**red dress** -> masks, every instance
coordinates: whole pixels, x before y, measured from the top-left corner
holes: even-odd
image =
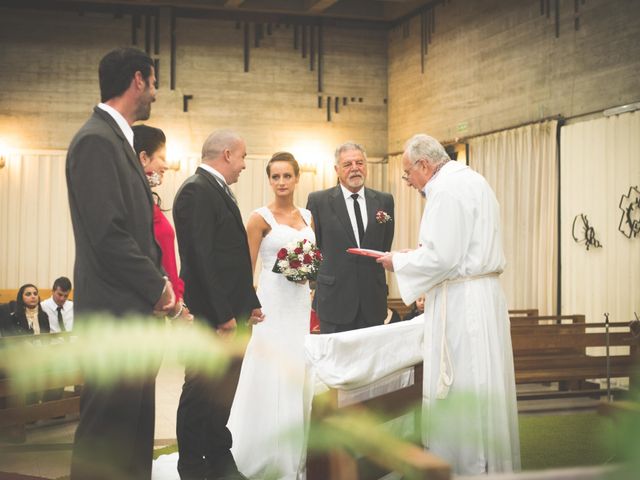
[[[154,222],[154,232],[155,238],[162,252],[162,265],[168,276],[174,290],[176,301],[183,299],[184,288],[184,284],[181,278],[179,278],[177,270],[175,250],[175,232],[171,224],[158,206],[154,204],[153,218]]]

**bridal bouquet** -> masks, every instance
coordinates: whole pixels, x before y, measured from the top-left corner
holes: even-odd
[[[288,280],[296,282],[307,280],[315,280],[322,260],[322,254],[318,248],[313,243],[306,239],[290,243],[278,251],[276,260],[272,271],[276,273],[282,273]]]

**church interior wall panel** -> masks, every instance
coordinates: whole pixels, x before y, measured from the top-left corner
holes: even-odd
[[[383,30],[330,27],[324,29],[323,95],[364,97],[366,103],[345,107],[327,123],[325,108],[317,108],[317,71],[309,70],[309,57],[302,58],[300,49],[293,50],[293,27],[272,28],[272,35],[265,35],[258,48],[254,48],[252,24],[249,72],[243,73],[243,29],[237,29],[234,21],[180,18],[176,20],[177,55],[176,90],[169,90],[170,56],[167,12],[163,10],[161,16],[160,55],[152,55],[160,59],[160,90],[149,122],[181,137],[187,151],[199,151],[202,141],[212,130],[223,126],[239,130],[246,138],[250,150],[257,155],[264,155],[290,147],[291,131],[296,132],[295,141],[308,138],[326,143],[329,151],[342,141],[352,138],[366,144],[370,154],[382,157],[386,152],[386,106],[383,101],[387,94],[386,53],[386,34]],[[0,130],[16,146],[24,149],[43,148],[65,148],[99,98],[96,69],[100,57],[112,47],[131,44],[131,19],[128,14],[119,19],[107,14],[52,13],[1,9],[0,21],[1,61],[6,67],[1,74],[4,88],[0,96]],[[189,103],[189,113],[182,112],[182,97],[189,94],[195,96]],[[139,43],[143,42],[143,31],[138,31]]]
[[[636,73],[640,68],[640,3],[623,0],[590,0],[580,5],[580,30],[574,30],[574,2],[560,2],[560,36],[556,39],[554,19],[540,14],[540,1],[512,2],[504,0],[480,0],[471,2],[451,2],[436,7],[436,28],[425,59],[425,73],[420,70],[420,27],[418,18],[411,19],[410,38],[403,38],[402,28],[390,31],[388,44],[389,72],[389,151],[400,151],[404,141],[417,131],[425,131],[442,140],[479,134],[528,122],[557,114],[568,117],[639,100],[640,80]]]
[[[640,237],[628,239],[619,230],[622,211],[618,208],[621,196],[628,193],[630,186],[640,185],[640,116],[638,112],[572,123],[561,129],[561,162],[561,211],[562,313],[585,313],[587,321],[595,322],[604,321],[604,313],[610,313],[610,321],[628,321],[634,318],[634,311],[640,315],[640,268]],[[579,221],[574,232],[572,227],[575,215],[585,214],[602,248],[590,247],[588,251],[583,243],[575,243],[573,233],[580,239],[584,239],[583,224]],[[634,218],[640,218],[636,210]]]

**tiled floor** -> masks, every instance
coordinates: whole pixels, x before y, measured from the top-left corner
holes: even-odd
[[[78,418],[67,418],[63,420],[51,421],[45,423],[41,422],[27,428],[27,440],[24,444],[14,445],[0,443],[0,472],[11,472],[53,479],[68,475],[71,455],[71,446]],[[156,399],[156,421],[155,432],[156,444],[160,446],[175,443],[175,433],[176,411],[183,381],[183,371],[180,367],[163,365],[157,378]],[[0,480],[6,478],[0,473]]]

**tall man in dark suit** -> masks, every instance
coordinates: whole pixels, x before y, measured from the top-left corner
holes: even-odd
[[[160,262],[160,252],[154,239],[151,192],[144,173],[133,149],[133,133],[129,125],[138,120],[147,119],[156,94],[153,61],[145,53],[135,49],[126,48],[113,51],[104,56],[99,65],[101,101],[89,119],[76,134],[69,147],[66,165],[67,186],[76,247],[74,274],[76,326],[81,330],[86,324],[85,314],[100,312],[112,314],[116,321],[122,321],[125,314],[149,315],[154,311],[170,312],[174,307],[175,299],[171,285],[164,277]],[[75,437],[70,478],[75,480],[96,479],[150,479],[154,432],[155,373],[138,381],[118,381],[108,386],[100,384],[87,371],[81,401],[81,414]],[[150,316],[149,322],[159,321]]]
[[[384,270],[372,258],[353,255],[346,252],[348,248],[356,247],[384,251],[390,251],[394,233],[394,198],[389,194],[364,187],[367,174],[367,163],[366,152],[362,146],[353,142],[347,142],[336,149],[335,156],[335,168],[339,181],[338,185],[323,191],[310,193],[306,207],[312,212],[315,224],[317,244],[324,256],[317,279],[317,287],[314,299],[316,311],[319,317],[321,333],[333,333],[382,324],[387,316],[387,299],[388,289]]]
[[[246,147],[244,141],[235,133],[224,130],[212,133],[203,144],[202,162],[194,175],[185,181],[175,198],[173,211],[181,261],[181,276],[185,283],[184,298],[196,320],[209,326],[224,338],[234,334],[238,322],[249,319],[250,323],[262,321],[263,317],[253,285],[253,276],[246,232],[235,198],[229,188],[238,178],[245,165]],[[195,365],[186,367],[184,384],[177,415],[177,434],[179,449],[178,471],[182,480],[227,479],[245,478],[239,474],[230,449],[232,445],[231,433],[226,427],[239,376],[239,365],[234,364],[222,378],[214,379],[199,373]]]

